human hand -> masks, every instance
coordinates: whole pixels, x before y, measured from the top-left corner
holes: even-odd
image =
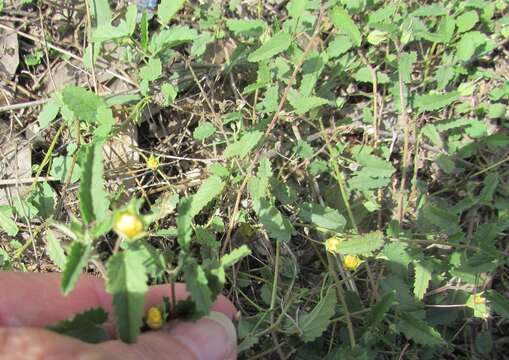
[[[229,360],[236,359],[236,332],[231,320],[237,311],[229,300],[222,296],[217,299],[210,316],[205,317],[194,323],[179,321],[170,322],[161,331],[152,331],[141,334],[135,344],[128,345],[117,340],[112,340],[97,344],[90,344],[40,328],[69,318],[75,314],[94,307],[101,307],[112,314],[111,296],[105,292],[103,280],[95,277],[82,276],[71,294],[66,297],[62,296],[59,289],[60,275],[56,274],[0,272],[0,359],[19,360],[23,359],[80,360],[112,360],[151,359],[185,360],[189,359],[210,360]],[[170,297],[171,291],[169,285],[157,285],[151,287],[146,297],[147,308],[161,303],[163,297]],[[187,298],[187,293],[184,284],[175,284],[176,300]],[[114,325],[110,317],[107,327],[109,333],[114,337]]]

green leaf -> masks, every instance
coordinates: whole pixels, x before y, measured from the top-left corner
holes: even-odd
[[[489,104],[488,111],[487,116],[491,119],[495,119],[500,118],[500,119],[504,118],[507,111],[507,107],[505,104],[501,103],[497,103],[493,104]]]
[[[193,217],[199,213],[204,207],[219,195],[221,194],[224,188],[225,184],[220,177],[216,176],[212,176],[205,180],[202,184],[198,190],[197,193],[192,196],[192,203],[190,209],[190,215]]]
[[[394,4],[387,4],[387,5],[380,8],[373,12],[369,12],[368,15],[368,24],[371,25],[378,23],[384,22],[394,15],[398,7]]]
[[[176,88],[170,83],[165,83],[161,85],[161,92],[163,95],[165,99],[163,106],[168,106],[172,104],[176,98],[178,94],[178,92]]]
[[[379,249],[383,246],[384,242],[383,233],[379,231],[375,231],[373,232],[351,236],[346,240],[342,241],[338,249],[338,253],[345,255],[360,255],[369,256],[375,251]]]
[[[155,248],[150,244],[146,241],[142,240],[134,243],[129,247],[129,251],[135,253],[137,257],[141,260],[145,269],[146,273],[150,276],[154,278],[158,278],[164,275],[166,268],[166,261],[163,252],[162,252]]]
[[[307,313],[300,316],[298,322],[298,329],[300,330],[302,339],[305,342],[310,342],[321,336],[330,324],[331,319],[335,312],[336,302],[336,296],[332,287],[330,287],[325,296],[313,309],[310,313]]]
[[[460,92],[458,91],[451,92],[442,94],[436,94],[418,95],[415,100],[415,105],[419,113],[422,113],[426,111],[432,111],[441,109],[449,105],[460,98]]]
[[[204,54],[207,48],[207,45],[213,41],[214,40],[214,36],[209,32],[202,32],[193,42],[193,44],[191,48],[191,55],[194,57],[198,57]]]
[[[458,223],[458,216],[447,209],[434,204],[429,202],[428,202],[421,208],[420,216],[422,212],[422,215],[425,220],[443,230],[449,234],[454,234],[460,230]]]
[[[456,56],[458,60],[465,62],[470,60],[474,55],[482,53],[481,47],[486,45],[489,39],[482,33],[478,31],[469,31],[471,32],[464,33],[460,40],[457,42],[456,49]]]
[[[229,158],[237,156],[241,159],[248,155],[251,150],[256,146],[263,136],[263,132],[259,131],[249,131],[244,133],[240,140],[237,141],[228,145],[224,151],[225,158]]]
[[[63,273],[61,279],[61,291],[63,295],[68,295],[72,291],[78,280],[81,274],[83,269],[87,264],[91,254],[92,248],[91,244],[84,244],[78,241],[74,241],[71,245]]]
[[[288,2],[287,6],[288,14],[291,18],[295,18],[296,19],[301,17],[304,13],[308,0],[292,0]]]
[[[419,17],[438,16],[442,16],[447,14],[447,10],[445,9],[443,5],[436,3],[428,5],[422,6],[421,6],[416,10],[410,14],[410,16]]]
[[[441,336],[439,332],[427,324],[417,319],[410,315],[405,313],[400,313],[400,320],[396,326],[398,330],[404,334],[407,338],[412,340],[422,345],[429,346],[436,346],[445,345],[445,343]]]
[[[485,178],[483,182],[483,187],[479,195],[479,202],[484,205],[489,205],[492,203],[494,195],[499,184],[499,175],[495,172],[490,172]]]
[[[471,10],[471,11],[466,12],[461,15],[456,19],[456,23],[458,28],[458,33],[462,33],[466,32],[470,30],[475,26],[479,19],[479,17],[476,11],[475,10]]]
[[[338,212],[340,211],[325,206],[325,207],[318,204],[310,203],[304,203],[300,208],[299,216],[308,222],[313,224],[320,228],[330,230],[336,232],[341,232],[346,224],[346,219]]]
[[[47,245],[46,250],[48,255],[54,264],[58,266],[60,270],[64,271],[67,261],[67,259],[63,249],[59,241],[51,230],[48,230],[46,235]]]
[[[255,211],[257,214],[261,223],[267,231],[270,237],[282,242],[286,242],[289,241],[293,232],[293,227],[289,221],[271,202],[264,198],[259,201],[259,207]]]
[[[109,207],[109,202],[107,194],[104,188],[103,179],[103,154],[102,152],[103,142],[93,142],[93,143],[82,146],[82,156],[80,160],[80,165],[83,170],[81,174],[81,179],[78,196],[79,195],[81,215],[86,223],[90,223],[94,221],[100,221],[107,215],[107,211]]]
[[[194,217],[210,202],[219,195],[220,195],[224,188],[225,184],[220,177],[214,175],[205,180],[197,192],[197,193],[192,196],[184,198],[179,203],[177,220],[178,234],[178,240],[181,247],[185,249],[188,247],[192,232],[191,224]]]
[[[454,34],[455,29],[456,27],[456,23],[453,17],[445,16],[440,20],[436,34],[440,36],[442,42],[446,44],[450,42]]]
[[[52,164],[50,172],[51,175],[59,179],[64,184],[68,177],[71,170],[71,166],[73,161],[71,156],[59,156],[54,158]],[[80,166],[77,164],[75,164],[71,177],[70,182],[73,183],[79,180],[81,172]]]
[[[139,333],[143,322],[145,299],[145,295],[148,289],[146,271],[143,263],[143,259],[138,253],[128,250],[116,253],[109,258],[107,264],[107,272],[106,291],[113,296],[113,304],[116,316],[117,333],[121,340],[127,343],[134,343]]]
[[[332,59],[333,58],[338,57],[347,52],[353,45],[352,41],[349,39],[351,38],[346,35],[338,35],[333,38],[333,40],[329,42],[329,45],[326,52],[328,57]]]
[[[55,201],[55,194],[52,188],[47,181],[42,182],[38,183],[36,191],[32,195],[31,203],[36,207],[38,211],[38,215],[45,219],[49,218],[53,215],[54,211]]]
[[[368,314],[366,319],[368,328],[374,327],[378,325],[383,319],[385,315],[391,308],[395,300],[395,292],[392,291],[387,293],[373,306]]]
[[[302,95],[295,89],[291,89],[288,94],[288,101],[292,106],[295,110],[298,115],[302,115],[315,108],[319,107],[328,103],[328,99],[319,98],[321,97],[311,96],[307,97]]]
[[[149,82],[153,81],[157,79],[161,76],[162,70],[162,64],[160,59],[158,58],[151,57],[146,65],[141,68],[139,73],[142,80]]]
[[[419,300],[423,299],[429,285],[429,281],[431,280],[431,272],[427,265],[420,262],[416,262],[415,265],[414,288],[414,296]]]
[[[402,53],[400,57],[399,62],[398,70],[401,75],[401,77],[405,83],[410,83],[412,80],[412,76],[411,78],[413,65],[416,62],[417,58],[416,52],[412,52],[410,53]]]
[[[251,255],[251,251],[246,245],[242,245],[242,246],[233,250],[228,254],[224,255],[221,259],[221,265],[225,268],[232,266],[236,263],[243,259],[245,257]]]
[[[94,28],[111,23],[112,15],[108,0],[92,0],[86,3],[90,5],[90,12],[92,20],[92,25]]]
[[[194,258],[187,258],[183,266],[183,276],[186,284],[186,288],[189,292],[192,299],[195,303],[196,309],[200,314],[204,315],[208,314],[212,306],[212,293],[208,285],[208,280],[204,270],[196,261]]]
[[[94,344],[100,343],[109,340],[108,334],[104,328],[101,325],[105,323],[108,319],[108,313],[101,308],[98,307],[87,310],[75,315],[71,318],[60,322],[54,325],[46,326],[47,329],[58,333],[62,335],[69,336],[84,342]]]
[[[268,40],[261,46],[256,50],[251,53],[248,57],[248,61],[253,62],[259,62],[270,58],[286,50],[290,46],[292,42],[292,38],[288,33],[281,31]]]
[[[372,73],[369,68],[367,66],[360,68],[353,76],[354,79],[360,82],[373,83],[373,77]],[[377,81],[380,85],[381,84],[389,83],[390,81],[389,77],[386,74],[379,72],[376,73]]]
[[[202,140],[206,139],[211,136],[216,132],[216,129],[213,124],[209,122],[207,122],[200,124],[193,132],[193,138],[197,140]]]
[[[4,205],[0,205],[0,228],[1,228],[10,236],[14,236],[18,233],[19,229],[16,223],[12,219],[12,208],[9,206]]]
[[[334,26],[339,30],[345,34],[349,36],[353,43],[358,47],[362,44],[362,36],[357,26],[350,16],[342,7],[336,6],[331,10],[330,15],[330,19]]]
[[[151,40],[149,46],[149,50],[153,55],[157,55],[161,51],[192,41],[197,38],[198,35],[196,30],[192,29],[187,26],[172,26],[171,29],[163,30],[156,34],[151,36]]]
[[[92,92],[80,87],[69,85],[64,88],[62,92],[62,99],[63,103],[73,114],[77,119],[90,123],[94,123],[98,122],[97,112],[99,108],[105,105],[101,98]]]
[[[60,111],[60,105],[58,100],[53,97],[50,101],[45,104],[42,110],[39,114],[37,119],[40,129],[42,130],[48,127],[51,122],[55,119]]]
[[[486,291],[486,298],[489,302],[490,307],[499,315],[503,317],[509,321],[509,300],[508,298],[493,290]]]
[[[166,26],[175,15],[185,4],[186,0],[161,0],[161,1],[157,9],[157,16],[161,22],[162,26]]]
[[[237,36],[242,35],[250,37],[260,36],[263,32],[266,29],[267,25],[264,21],[260,20],[254,20],[232,19],[227,19],[226,24],[227,28]]]

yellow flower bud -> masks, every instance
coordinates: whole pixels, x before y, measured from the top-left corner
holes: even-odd
[[[146,165],[150,170],[155,171],[158,169],[159,165],[159,159],[156,157],[152,155],[146,160]]]
[[[343,264],[346,269],[349,270],[356,270],[357,268],[361,263],[361,261],[358,256],[350,255],[346,255],[343,260]]]
[[[113,225],[113,229],[121,236],[130,240],[135,238],[142,233],[144,227],[142,222],[140,218],[135,214],[133,214],[128,212],[124,212],[117,215]]]
[[[337,237],[331,237],[325,241],[325,246],[327,251],[331,253],[337,253],[338,250],[341,243],[341,239]]]
[[[146,323],[148,327],[154,330],[160,329],[163,325],[164,322],[161,311],[158,307],[152,307],[148,309],[146,319]]]

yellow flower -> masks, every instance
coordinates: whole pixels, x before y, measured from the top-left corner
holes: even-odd
[[[356,270],[357,268],[361,263],[361,261],[358,256],[350,255],[346,255],[343,260],[343,264],[346,269],[349,270]]]
[[[155,171],[157,170],[160,164],[159,163],[159,159],[156,157],[152,155],[146,160],[146,165],[150,170]]]
[[[341,243],[341,239],[337,237],[331,237],[325,241],[325,246],[327,251],[331,253],[337,253],[338,250]]]
[[[143,232],[143,224],[140,218],[135,214],[128,212],[123,212],[116,215],[114,223],[113,228],[119,235],[130,240],[135,238]]]
[[[150,307],[147,312],[146,323],[148,327],[154,330],[160,329],[163,325],[164,322],[161,311],[159,308],[155,307]]]

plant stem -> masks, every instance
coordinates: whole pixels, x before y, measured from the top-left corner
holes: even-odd
[[[341,304],[344,310],[347,327],[350,343],[352,348],[356,346],[356,341],[350,314],[344,295],[340,279],[334,267],[335,262],[332,254],[327,251],[327,256],[329,271],[332,276],[334,280],[336,289],[337,297]]]

